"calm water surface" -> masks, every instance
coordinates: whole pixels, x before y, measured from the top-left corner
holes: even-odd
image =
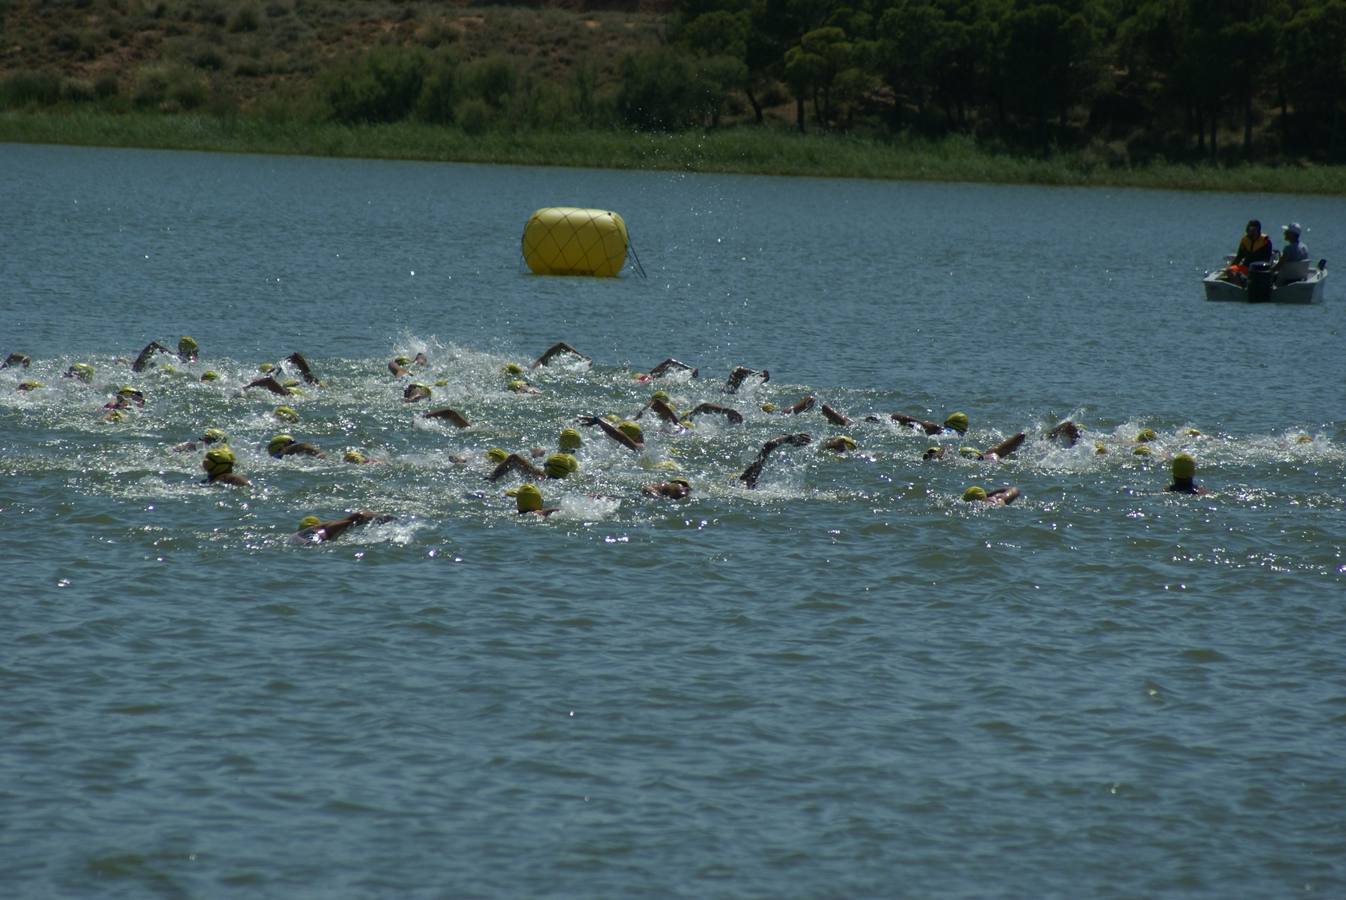
[[[1346,248],[1346,199],[482,167],[0,145],[0,354],[29,353],[30,368],[0,370],[0,690],[0,877],[6,897],[740,897],[1265,897],[1346,895],[1346,500],[1342,286],[1329,280],[1325,304],[1301,309],[1204,303],[1197,279],[1234,246],[1246,219],[1304,222],[1313,259]],[[743,425],[703,416],[685,433],[646,424],[647,450],[637,456],[587,428],[577,476],[543,486],[555,516],[521,520],[483,457],[486,448],[554,447],[558,430],[585,414],[633,415],[659,386],[680,410],[715,401],[742,411]],[[553,204],[621,211],[646,274],[607,280],[536,278],[521,267],[518,235],[532,210]],[[251,489],[201,488],[200,453],[171,449],[210,426],[225,428]],[[300,421],[276,422],[277,397],[241,385],[297,350],[326,382],[290,399]],[[414,375],[472,421],[467,429],[420,418],[386,361],[422,351],[430,363]],[[298,518],[364,507],[397,516],[318,547],[291,541]],[[591,354],[529,373],[542,394],[512,394],[503,366],[528,362],[557,339]],[[202,359],[131,373],[128,361],[152,338],[171,346],[185,333],[200,342]],[[769,437],[801,430],[815,442],[772,455],[756,491],[735,479]],[[1197,456],[1205,497],[1165,494],[1168,458],[1183,449]],[[965,410],[968,435],[927,437],[885,420],[895,410],[938,421]],[[1020,486],[1023,499],[1006,509],[971,508],[957,499],[971,483]],[[282,429],[328,450],[328,459],[271,459],[264,444]],[[645,500],[639,486],[678,473],[695,486],[687,502]],[[1024,448],[998,465],[956,456],[1022,431]],[[145,391],[146,406],[104,423],[102,406],[123,383]],[[811,395],[857,420],[843,430],[818,413],[766,413]],[[644,384],[631,377],[672,355],[701,374]],[[1067,449],[1041,436],[1065,416],[1085,426],[1084,441]],[[771,371],[736,396],[721,391],[735,365]],[[841,458],[818,445],[845,431],[859,451]],[[94,365],[92,384],[60,377],[76,361]],[[1132,453],[1140,428],[1157,432],[1149,457]],[[349,448],[382,460],[363,467],[339,462]],[[920,460],[932,442],[949,448],[944,462]]]

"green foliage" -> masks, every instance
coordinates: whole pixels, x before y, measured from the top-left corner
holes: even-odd
[[[380,47],[368,51],[356,59],[327,72],[322,79],[323,91],[332,119],[346,124],[392,122],[405,118],[414,110],[422,91],[426,68],[426,57],[422,50]]]
[[[53,73],[45,71],[18,71],[5,76],[0,82],[0,107],[14,109],[52,106],[61,99],[61,78]]]
[[[675,131],[685,129],[695,122],[698,103],[690,64],[685,56],[668,47],[661,47],[628,56],[623,60],[620,86],[616,102],[616,114],[624,124],[639,130]]]
[[[416,105],[416,115],[422,121],[446,125],[454,121],[454,106],[458,98],[457,79],[457,63],[451,56],[441,55],[431,63],[425,76]]]
[[[139,107],[155,107],[168,112],[196,109],[206,104],[210,94],[208,81],[201,73],[179,64],[152,64],[141,68],[135,73],[131,93],[131,100]]]

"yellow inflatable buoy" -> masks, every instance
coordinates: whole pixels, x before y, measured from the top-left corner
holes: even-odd
[[[619,213],[602,210],[570,207],[552,207],[536,210],[528,220],[522,236],[522,252],[525,261],[534,274],[563,275],[616,276],[625,264],[629,246],[629,238],[625,223]]]

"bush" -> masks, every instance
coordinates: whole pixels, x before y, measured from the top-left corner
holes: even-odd
[[[194,109],[204,105],[209,97],[209,86],[204,76],[197,72],[180,65],[158,64],[144,67],[137,71],[130,96],[136,105],[144,107],[157,106],[165,110]]]
[[[458,93],[456,63],[451,57],[443,57],[435,63],[425,78],[420,96],[418,98],[416,111],[419,118],[424,121],[437,124],[451,124],[454,120],[454,106]]]
[[[518,73],[514,63],[504,56],[494,55],[462,65],[458,74],[458,82],[463,95],[480,99],[497,112],[504,108],[514,93],[518,80]]]
[[[4,78],[0,83],[0,106],[11,108],[50,106],[58,102],[61,95],[61,82],[58,76],[50,72],[32,71],[18,71]]]
[[[483,100],[477,97],[463,99],[457,106],[454,113],[455,118],[465,133],[471,136],[476,136],[485,132],[491,125],[495,114],[491,107]]]
[[[414,110],[422,91],[426,66],[425,54],[418,49],[406,50],[393,47],[373,49],[352,62],[328,72],[322,79],[322,90],[333,119],[342,123],[391,122],[403,119]]]
[[[110,73],[104,73],[98,77],[94,84],[94,88],[96,96],[99,100],[105,100],[113,98],[119,93],[120,87],[117,77]]]
[[[685,129],[695,121],[698,104],[693,85],[694,79],[687,59],[669,48],[663,47],[628,56],[623,60],[617,106],[617,113],[623,122],[637,129],[670,131]]]
[[[61,98],[65,101],[75,103],[90,102],[96,99],[96,90],[93,83],[83,79],[70,78],[64,80],[61,85]]]
[[[235,10],[229,18],[227,25],[228,32],[235,34],[249,32],[254,32],[258,30],[262,14],[258,6],[254,3],[247,3]]]

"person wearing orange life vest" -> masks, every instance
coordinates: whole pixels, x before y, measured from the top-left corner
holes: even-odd
[[[1256,262],[1271,262],[1273,258],[1273,248],[1270,238],[1261,232],[1261,222],[1255,219],[1249,221],[1245,229],[1245,233],[1240,241],[1237,252],[1233,260],[1233,266],[1246,265]]]

